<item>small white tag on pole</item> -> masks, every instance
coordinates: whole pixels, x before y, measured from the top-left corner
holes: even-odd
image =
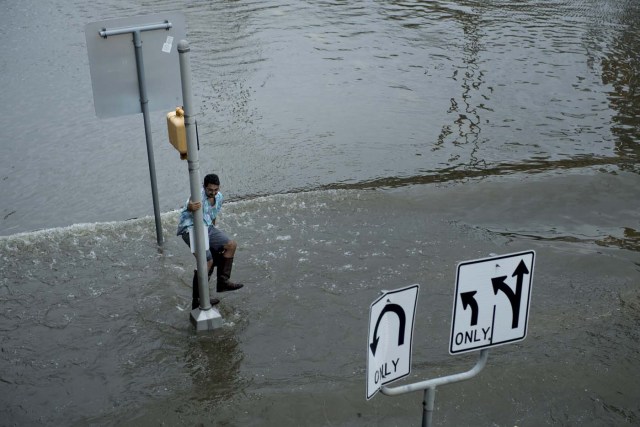
[[[162,52],[166,53],[170,53],[172,48],[173,40],[174,38],[171,36],[167,36],[166,42],[164,43],[162,48]]]
[[[196,246],[195,241],[195,229],[194,227],[190,227],[188,228],[189,236],[190,248],[192,253],[195,253]],[[209,239],[207,229],[208,228],[204,227],[204,233],[205,250],[209,250]]]

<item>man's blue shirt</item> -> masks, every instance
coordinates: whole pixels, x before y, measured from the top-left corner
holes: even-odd
[[[204,189],[201,190],[201,195],[203,214],[203,221],[207,228],[213,225],[216,218],[222,207],[224,198],[221,192],[218,192],[215,197],[215,203],[212,205],[206,195]],[[179,222],[177,229],[177,235],[180,235],[187,231],[187,229],[193,226],[193,213],[187,210],[187,205],[189,201],[188,199],[181,212]]]

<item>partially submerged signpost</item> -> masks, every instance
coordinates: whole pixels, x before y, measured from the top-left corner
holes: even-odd
[[[422,426],[431,426],[435,400],[436,386],[467,380],[475,376],[485,367],[488,357],[488,348],[525,339],[527,329],[535,255],[534,251],[528,251],[459,263],[457,270],[449,353],[453,354],[481,350],[478,361],[473,368],[465,372],[392,388],[385,385],[407,375],[410,367],[397,371],[396,366],[400,365],[400,360],[411,360],[400,350],[409,336],[409,345],[405,350],[411,351],[413,321],[411,317],[411,331],[407,327],[406,310],[389,299],[381,310],[380,301],[388,300],[387,296],[395,293],[401,295],[414,288],[417,300],[417,285],[391,292],[386,292],[371,305],[367,355],[367,399],[372,398],[378,390],[387,395],[398,395],[414,391],[424,390]],[[382,343],[391,347],[391,363],[394,369],[388,369],[388,361],[373,363]],[[399,322],[398,336],[394,327],[378,328],[386,312],[395,312]],[[370,331],[375,322],[374,335]]]
[[[185,38],[185,22],[183,14],[172,12],[158,14],[123,18],[90,23],[86,25],[85,31],[96,115],[101,118],[108,118],[139,113],[143,114],[157,238],[158,245],[162,246],[163,239],[158,197],[149,111],[172,109],[181,104],[181,89],[177,53],[173,42]],[[143,44],[146,48],[143,57]]]
[[[195,118],[195,107],[193,106],[191,84],[191,73],[189,57],[190,48],[187,40],[180,40],[178,47],[182,89],[184,105],[184,117],[187,145],[187,155],[191,196],[192,202],[201,202],[201,187],[199,159],[196,137]],[[221,327],[223,323],[222,318],[218,311],[211,306],[209,298],[208,275],[207,276],[205,237],[206,230],[203,220],[203,214],[201,208],[194,213],[194,224],[196,251],[200,307],[191,311],[191,321],[198,331],[215,329]]]

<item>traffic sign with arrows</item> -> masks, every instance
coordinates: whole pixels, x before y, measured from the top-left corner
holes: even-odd
[[[393,291],[387,291],[370,305],[369,331],[367,345],[367,399],[371,399],[382,386],[396,380],[406,376],[410,373],[413,329],[419,286],[418,284]]]
[[[534,250],[512,254],[459,263],[457,270],[451,337],[449,350],[451,354],[460,353],[519,341],[525,338],[527,326],[535,255]]]

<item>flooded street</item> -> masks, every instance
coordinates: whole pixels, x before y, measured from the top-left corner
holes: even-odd
[[[3,150],[0,189],[0,413],[1,425],[91,425],[420,426],[423,393],[365,398],[369,307],[382,291],[420,284],[414,331],[411,374],[393,386],[464,371],[474,365],[479,353],[448,354],[457,264],[464,261],[530,250],[536,253],[527,339],[490,350],[486,368],[472,380],[437,388],[434,425],[530,426],[549,425],[636,425],[640,423],[640,242],[638,65],[640,8],[636,1],[478,2],[131,2],[113,0],[91,4],[63,1],[3,3],[0,33],[10,44],[0,63],[5,99],[0,116]],[[192,49],[202,171],[219,173],[226,200],[218,225],[239,242],[233,278],[246,284],[241,291],[218,295],[224,328],[197,334],[189,321],[193,256],[175,232],[179,208],[189,194],[187,167],[167,141],[165,111],[151,113],[165,245],[156,245],[141,115],[102,120],[95,118],[84,35],[85,24],[111,18],[179,10],[184,13]]]
[[[637,248],[621,249],[624,237],[605,234],[611,225],[594,213],[603,207],[594,200],[577,229],[572,220],[556,220],[554,229],[543,229],[535,224],[549,214],[543,209],[525,219],[521,214],[542,205],[539,196],[524,192],[542,185],[556,187],[559,196],[577,185],[621,187],[619,176],[583,175],[489,182],[438,187],[415,186],[398,190],[335,190],[268,197],[229,204],[221,222],[243,242],[237,258],[236,276],[247,284],[242,291],[223,296],[220,310],[226,325],[216,332],[196,334],[188,320],[192,259],[178,239],[169,240],[162,254],[155,249],[153,219],[32,233],[3,240],[3,364],[8,367],[2,377],[8,406],[5,415],[18,424],[137,425],[177,424],[286,425],[419,425],[422,395],[418,392],[398,397],[377,396],[367,403],[364,390],[369,306],[382,289],[394,289],[418,282],[421,286],[414,337],[413,369],[405,384],[469,369],[478,355],[449,356],[448,349],[456,263],[465,260],[532,249],[537,253],[528,335],[524,342],[491,349],[488,366],[475,380],[438,388],[435,418],[439,424],[494,425],[634,424],[637,420],[638,330],[640,303]],[[509,198],[509,211],[502,204],[466,211],[460,201],[483,200],[496,193],[520,194]],[[32,401],[48,409],[36,417],[23,405]],[[639,210],[623,196],[614,207],[630,206],[630,219]],[[23,254],[20,264],[12,261],[16,252]],[[163,217],[168,222],[177,218],[175,213]]]

